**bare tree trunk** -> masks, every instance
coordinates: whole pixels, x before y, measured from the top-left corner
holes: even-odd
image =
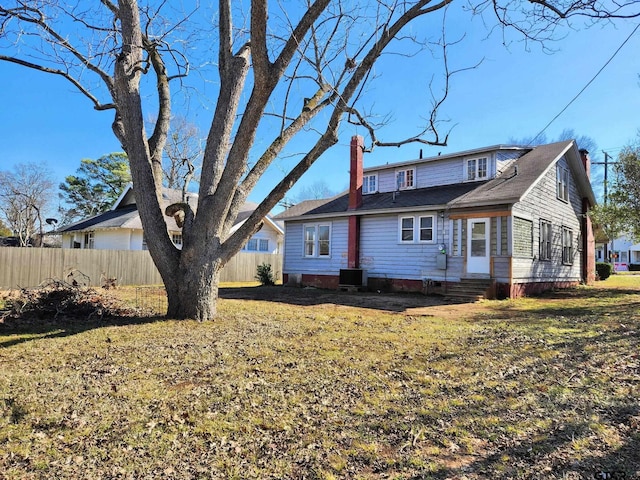
[[[214,320],[217,312],[216,308],[218,293],[218,286],[222,267],[222,263],[219,258],[200,259],[186,261],[192,256],[185,256],[180,263],[179,271],[172,274],[169,286],[165,281],[168,301],[167,317],[175,319],[194,319],[200,321]]]

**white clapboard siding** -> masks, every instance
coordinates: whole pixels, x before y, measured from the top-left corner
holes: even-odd
[[[285,250],[283,272],[289,274],[302,273],[320,275],[338,275],[341,268],[346,268],[347,264],[348,232],[348,221],[345,217],[328,221],[310,221],[309,224],[331,224],[330,257],[316,257],[310,258],[304,256],[303,239],[303,227],[306,222],[287,222],[285,236]]]
[[[443,220],[439,219],[436,212],[422,212],[414,214],[417,216],[434,214],[437,225],[435,243],[401,243],[398,239],[398,215],[367,216],[362,218],[361,225],[360,259],[362,268],[367,270],[368,276],[372,277],[420,280],[427,278],[435,280],[445,280],[445,270],[439,270],[436,265],[436,258],[439,254],[438,243],[448,244],[448,223],[444,229],[445,236],[443,238]],[[448,275],[459,276],[460,272],[449,271]]]
[[[521,201],[514,205],[513,216],[531,219],[533,226],[533,257],[513,257],[513,281],[517,283],[528,282],[571,281],[577,281],[581,280],[580,241],[581,226],[579,217],[582,207],[582,200],[579,195],[572,175],[570,181],[570,202],[564,202],[558,199],[556,193],[556,166],[554,165],[547,173]],[[549,220],[552,224],[552,251],[551,260],[539,260],[540,219]],[[572,265],[562,265],[562,226],[569,227],[573,232],[573,247],[574,259]],[[568,168],[567,161],[563,158],[558,161],[563,167]]]

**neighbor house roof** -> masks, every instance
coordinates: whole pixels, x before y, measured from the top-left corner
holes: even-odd
[[[130,228],[132,229],[141,228],[140,221],[136,205],[128,205],[116,210],[111,210],[66,226],[59,229],[60,233],[98,229],[117,228]]]
[[[142,225],[135,202],[134,193],[130,184],[125,189],[113,206],[111,210],[69,225],[58,230],[59,233],[118,228],[142,230]],[[182,191],[173,189],[163,188],[163,200],[162,205],[163,209],[172,204],[182,201]],[[257,204],[250,202],[246,202],[239,212],[234,225],[234,229],[238,228],[256,208]],[[173,217],[164,216],[169,231],[181,231]],[[267,217],[265,221],[277,231],[283,234],[283,227]],[[188,198],[195,210],[198,195],[194,193],[189,193]]]

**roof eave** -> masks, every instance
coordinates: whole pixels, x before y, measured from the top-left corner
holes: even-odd
[[[438,210],[447,210],[447,204],[434,204],[432,205],[420,205],[408,207],[400,207],[365,210],[354,210],[338,212],[302,215],[294,217],[289,217],[282,220],[286,222],[293,221],[310,220],[332,218],[347,218],[353,216],[364,216],[386,214],[393,214],[410,212]]]
[[[498,201],[477,201],[471,202],[453,203],[448,206],[449,209],[464,209],[476,207],[488,207],[504,205],[513,205],[517,203],[521,200],[521,197],[514,197],[510,198],[505,198]]]

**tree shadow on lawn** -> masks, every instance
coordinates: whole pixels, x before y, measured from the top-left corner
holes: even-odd
[[[468,321],[482,326],[449,352],[424,352],[419,364],[411,364],[411,371],[425,371],[428,378],[447,378],[448,367],[442,364],[448,362],[476,372],[475,377],[448,375],[449,380],[435,391],[415,397],[416,390],[406,390],[406,396],[381,420],[373,416],[359,427],[367,432],[380,432],[392,424],[396,432],[406,432],[396,446],[405,443],[407,463],[429,463],[428,467],[408,479],[491,479],[532,478],[541,479],[640,478],[640,404],[638,400],[640,377],[638,334],[604,329],[596,338],[583,334],[580,328],[548,335],[542,328],[547,324],[534,314],[527,323],[524,317],[515,322],[496,321],[483,314],[469,316]],[[435,445],[440,453],[431,457],[429,445]],[[389,434],[386,441],[393,444],[395,438]],[[448,405],[444,410],[434,398]],[[416,417],[411,424],[406,421],[409,417]],[[411,437],[411,432],[422,432],[417,436]]]
[[[585,318],[591,307],[571,307],[567,309],[542,303],[536,308],[520,311],[500,309],[504,302],[497,302],[490,316],[470,310],[465,320],[480,327],[462,336],[447,349],[421,349],[410,356],[400,355],[380,369],[376,386],[397,395],[384,412],[359,408],[334,421],[324,413],[304,420],[320,429],[333,429],[343,445],[349,468],[356,472],[373,471],[393,478],[404,468],[411,473],[401,478],[427,479],[596,478],[636,478],[640,468],[640,406],[637,399],[640,376],[637,357],[619,365],[615,360],[620,340],[626,340],[624,353],[633,352],[638,339],[617,328],[606,329],[596,338],[579,334],[598,325],[598,313]],[[419,295],[392,294],[385,295],[260,287],[221,290],[221,298],[252,299],[312,306],[329,302],[342,305],[371,308],[371,297],[389,303],[378,308],[390,311],[402,311],[410,304],[423,305],[433,299]],[[0,324],[0,336],[25,335],[0,343],[0,349],[34,339],[62,337],[104,327],[142,324],[165,320],[159,317],[114,317],[84,320],[62,318],[45,320],[26,319]],[[554,334],[552,347],[555,356],[542,358],[541,353],[548,353],[544,328],[550,325],[570,327],[563,342],[561,334]],[[380,447],[375,454],[350,444],[351,439],[339,436],[347,426],[358,431],[358,438]],[[323,392],[331,406],[332,391],[358,392],[358,382],[350,389],[348,383],[360,381],[358,375],[351,379],[332,378],[335,388]],[[550,294],[550,299],[586,298],[597,291],[567,291]],[[614,306],[621,316],[636,306],[622,305],[623,297],[615,297],[618,301]],[[617,395],[607,392],[606,375]],[[450,365],[463,366],[459,378]],[[464,445],[469,436],[479,443]],[[431,453],[434,446],[442,453]],[[313,478],[304,474],[294,478]],[[472,369],[475,376],[463,373]],[[610,476],[595,476],[603,471]]]
[[[523,388],[522,395],[534,400],[529,406],[531,418],[537,418],[543,412],[548,412],[547,427],[541,416],[540,428],[523,432],[519,435],[498,435],[498,440],[486,453],[474,456],[463,468],[443,468],[432,474],[432,478],[457,478],[470,472],[480,473],[488,478],[640,478],[640,404],[638,397],[640,382],[640,326],[638,290],[603,289],[599,290],[578,289],[542,294],[541,299],[550,299],[551,303],[542,302],[536,307],[518,310],[517,305],[495,310],[493,315],[469,319],[487,326],[471,344],[478,342],[497,356],[507,355],[516,372],[511,378],[509,370],[504,377],[505,385],[512,381],[515,389]],[[507,403],[497,398],[480,416],[512,417]],[[581,306],[569,301],[605,297],[605,303],[594,302]],[[483,375],[496,378],[489,362]],[[459,416],[473,415],[472,411],[462,407]],[[520,410],[513,418],[524,413]]]
[[[164,316],[149,316],[145,317],[127,316],[105,316],[101,318],[92,318],[86,319],[61,316],[57,319],[49,318],[40,318],[36,315],[29,314],[24,316],[8,318],[0,324],[0,337],[12,337],[0,342],[0,349],[9,347],[29,341],[52,338],[59,338],[79,334],[91,330],[115,326],[141,325],[165,320]]]
[[[301,306],[313,306],[331,304],[352,307],[367,308],[398,313],[404,312],[409,308],[446,305],[456,303],[438,295],[425,295],[421,293],[400,292],[394,293],[381,293],[364,291],[358,292],[312,288],[304,288],[281,286],[256,286],[258,287],[219,288],[219,297],[223,299],[264,301]]]
[[[423,478],[445,479],[450,478],[463,478],[471,473],[478,475],[469,478],[480,478],[509,479],[513,478],[560,479],[630,479],[637,478],[640,471],[640,463],[638,455],[640,448],[640,435],[636,432],[617,439],[611,439],[618,444],[612,448],[605,442],[599,442],[601,448],[581,447],[582,440],[594,435],[588,420],[560,423],[549,429],[538,431],[530,438],[515,441],[504,438],[504,444],[485,455],[475,453],[472,460],[457,468],[440,468]],[[617,425],[619,430],[629,430],[637,420],[640,410],[636,407],[622,406],[612,407],[603,415],[605,423]],[[557,406],[556,407],[570,410],[572,406]]]

